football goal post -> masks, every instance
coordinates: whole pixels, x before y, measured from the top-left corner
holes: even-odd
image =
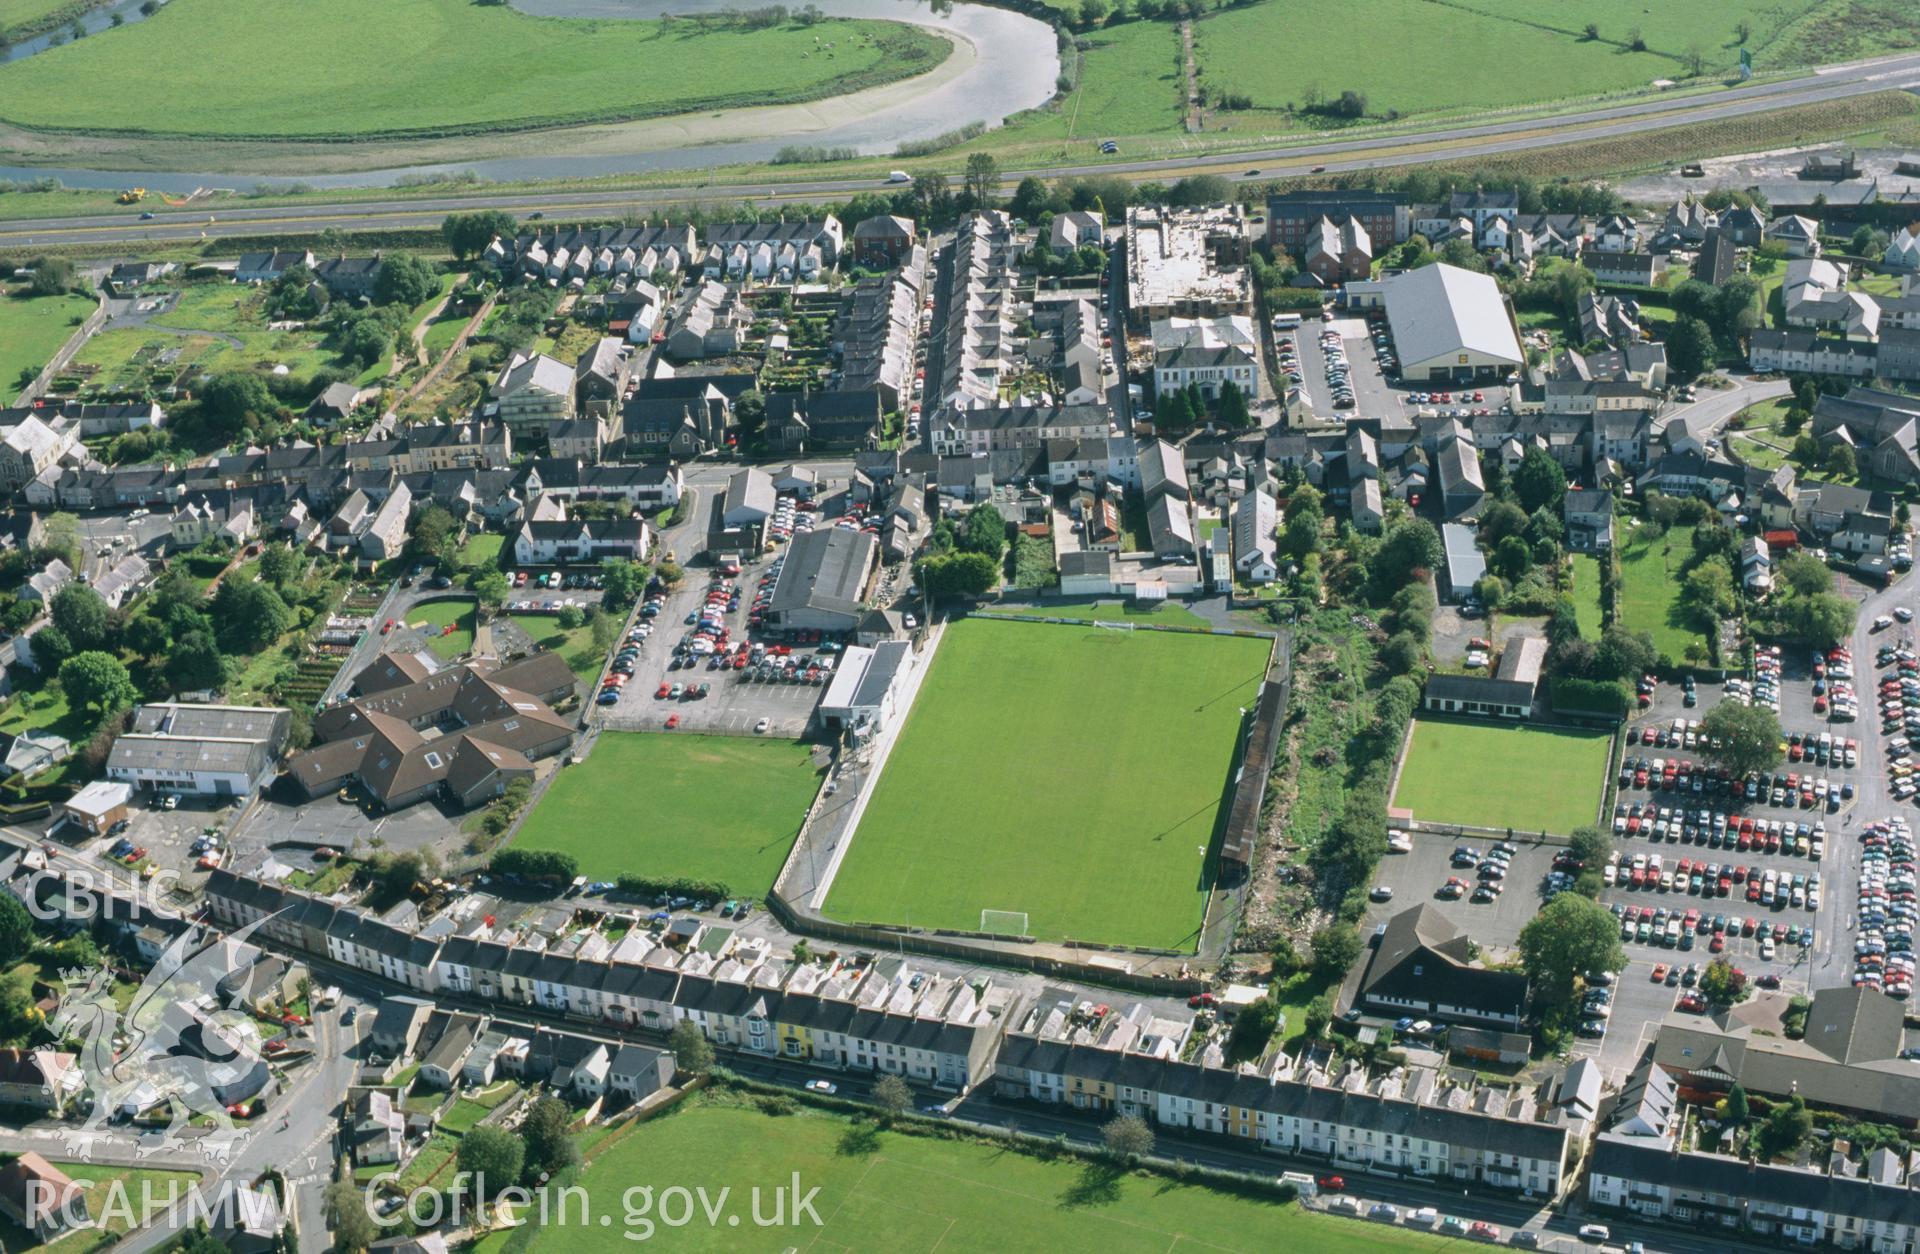
[[[1020,936],[1028,935],[1028,912],[986,909],[982,909],[980,930],[985,933],[997,935]]]

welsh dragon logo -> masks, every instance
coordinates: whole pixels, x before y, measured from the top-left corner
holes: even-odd
[[[228,1112],[228,1104],[253,1096],[267,1077],[258,1024],[248,1013],[222,1006],[220,985],[263,955],[246,942],[264,918],[224,936],[185,931],[161,954],[122,1014],[112,994],[112,973],[104,966],[63,972],[64,993],[47,1026],[61,1040],[78,1040],[78,1063],[90,1108],[83,1124],[68,1133],[68,1152],[81,1159],[115,1116],[167,1107],[170,1119],[158,1138],[142,1139],[141,1155],[184,1147],[183,1131],[198,1117],[206,1116],[212,1127],[197,1143],[208,1159],[224,1162],[241,1135]]]

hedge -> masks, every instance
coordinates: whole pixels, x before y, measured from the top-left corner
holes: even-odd
[[[701,898],[725,899],[732,894],[725,882],[702,880],[682,877],[666,878],[634,874],[626,874],[618,877],[616,883],[618,890],[626,896],[645,897],[662,895]]]

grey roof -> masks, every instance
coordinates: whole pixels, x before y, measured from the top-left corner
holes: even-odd
[[[857,614],[866,574],[872,565],[877,540],[867,532],[839,527],[822,527],[797,535],[790,544],[785,563],[768,604],[769,615],[804,609],[820,609]]]
[[[729,515],[740,509],[754,510],[770,517],[777,505],[777,495],[770,477],[765,471],[750,467],[737,472],[729,480],[724,497],[723,512]]]
[[[1520,366],[1525,360],[1497,283],[1491,277],[1440,263],[1384,279],[1388,315],[1400,361],[1412,365],[1470,350]]]

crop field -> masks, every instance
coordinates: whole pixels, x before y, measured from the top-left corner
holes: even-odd
[[[1212,876],[1216,822],[1224,804],[1244,707],[1251,707],[1266,665],[1268,640],[968,619],[949,625],[826,900],[827,913],[840,919],[978,930],[984,910],[1025,911],[1031,935],[1182,949],[1194,946]]]
[[[1679,570],[1692,551],[1693,527],[1675,526],[1659,537],[1652,536],[1645,527],[1635,528],[1622,519],[1617,527],[1616,542],[1621,573],[1616,609],[1619,623],[1631,631],[1651,633],[1657,651],[1679,661],[1689,644],[1700,640],[1699,634],[1678,621],[1677,604],[1680,587]]]
[[[1422,717],[1415,721],[1411,744],[1392,803],[1423,821],[1563,834],[1595,820],[1610,749],[1610,735],[1602,731],[1577,731],[1489,721],[1445,721]]]
[[[1442,1237],[1304,1212],[1297,1205],[1233,1194],[1066,1157],[1044,1160],[991,1145],[885,1131],[805,1107],[783,1118],[720,1098],[698,1097],[667,1114],[615,1134],[591,1153],[579,1184],[590,1199],[618,1198],[637,1186],[659,1200],[671,1190],[702,1188],[710,1199],[730,1188],[730,1207],[745,1212],[755,1185],[771,1216],[770,1188],[797,1174],[803,1190],[818,1188],[813,1204],[821,1222],[761,1228],[699,1222],[667,1230],[656,1212],[646,1217],[676,1251],[886,1250],[898,1254],[958,1254],[1004,1250],[1015,1232],[1019,1248],[1091,1254],[1161,1254],[1204,1249],[1258,1252],[1308,1248],[1328,1254],[1443,1249]],[[616,1212],[613,1226],[577,1223],[534,1234],[531,1250],[580,1252],[630,1249]]]
[[[562,771],[524,822],[514,844],[521,848],[559,850],[577,857],[582,875],[611,880],[624,873],[699,879],[725,884],[731,894],[753,897],[765,893],[777,875],[821,780],[805,744],[771,739],[608,732],[600,735],[587,759]]]
[[[548,19],[463,0],[250,0],[174,0],[158,18],[105,32],[0,69],[0,116],[21,126],[124,133],[270,138],[454,134],[661,115],[824,97],[931,70],[952,46],[924,29],[891,22],[834,20],[751,29],[745,22]],[[326,74],[294,74],[261,47],[326,47]],[[104,81],[120,85],[109,93],[88,88]]]
[[[341,364],[319,330],[268,330],[263,292],[231,283],[205,283],[183,288],[177,306],[149,318],[145,325],[110,327],[93,336],[76,355],[73,365],[81,371],[91,368],[85,391],[136,392],[159,389],[193,368],[212,372],[284,366],[296,377]],[[357,381],[363,385],[386,375],[391,358],[385,358],[360,373]]]
[[[93,303],[82,297],[62,295],[31,298],[0,288],[0,399],[9,404],[19,389],[21,371],[30,369],[37,373],[73,333],[73,320],[85,318]]]

